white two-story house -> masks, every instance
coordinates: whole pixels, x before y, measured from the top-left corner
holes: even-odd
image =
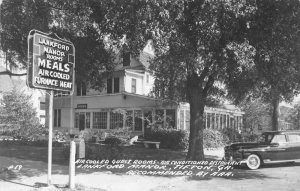
[[[173,101],[157,99],[149,96],[154,86],[154,77],[149,73],[148,69],[151,59],[155,56],[143,51],[137,59],[129,54],[124,54],[119,60],[114,72],[110,78],[106,79],[105,87],[101,92],[90,88],[86,83],[75,84],[75,90],[72,96],[58,96],[54,97],[54,129],[65,129],[71,132],[76,133],[82,130],[89,129],[96,131],[104,131],[121,128],[127,128],[131,131],[137,134],[142,134],[149,129],[150,125],[155,122],[155,126],[165,127],[179,129],[189,129],[189,105],[186,103],[177,103]],[[225,109],[205,108],[206,118],[206,128],[227,128],[231,127],[239,129],[242,128],[242,118],[243,112]]]
[[[149,73],[148,68],[153,55],[143,51],[138,58],[135,58],[128,53],[123,55],[115,69],[111,77],[105,80],[105,87],[100,91],[92,90],[86,83],[75,84],[75,90],[73,95],[61,96],[54,97],[54,129],[68,129],[72,132],[86,129],[101,130],[107,130],[125,127],[138,134],[142,134],[149,125],[155,120],[162,126],[168,121],[172,127],[177,128],[177,124],[176,120],[178,104],[174,102],[156,99],[149,96],[154,85],[154,77]]]

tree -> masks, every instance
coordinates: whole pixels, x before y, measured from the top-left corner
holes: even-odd
[[[27,67],[27,37],[30,30],[35,29],[43,31],[49,31],[49,24],[51,21],[50,9],[44,1],[31,1],[27,0],[25,1],[13,0],[11,1],[3,1],[1,5],[0,18],[1,18],[0,31],[0,40],[1,50],[6,54],[5,58],[7,63],[13,66],[22,67]]]
[[[16,133],[15,135],[18,137],[28,137],[36,132],[40,130],[39,125],[39,120],[36,115],[36,110],[33,106],[31,100],[31,96],[27,95],[23,92],[14,87],[11,91],[7,92],[3,92],[3,97],[0,101],[0,123],[8,126],[10,130],[14,130]]]
[[[258,73],[256,84],[258,92],[257,94],[263,98],[266,102],[271,103],[273,108],[272,113],[272,124],[273,130],[278,130],[279,106],[279,101],[291,101],[295,95],[299,93],[300,89],[300,58],[299,54],[300,48],[300,2],[295,0],[283,1],[263,1],[261,0],[256,2],[257,8],[255,14],[248,22],[247,38],[256,51],[255,58],[255,62]]]
[[[156,62],[158,71],[162,69],[167,72],[163,75],[154,72],[157,78],[161,79],[163,86],[172,87],[167,89],[168,96],[184,96],[190,104],[190,132],[188,153],[186,158],[189,160],[200,160],[204,159],[203,146],[203,118],[204,108],[208,101],[209,96],[219,90],[221,85],[228,83],[232,77],[243,76],[243,72],[252,71],[253,62],[251,62],[252,49],[243,36],[246,26],[245,18],[251,14],[254,8],[251,4],[247,4],[242,1],[228,1],[224,2],[204,1],[150,1],[145,5],[139,4],[140,9],[134,8],[134,14],[139,16],[129,22],[133,22],[136,18],[136,27],[127,29],[130,34],[130,38],[126,39],[128,44],[136,45],[141,38],[149,38],[153,39],[157,57]],[[131,36],[138,36],[138,39],[132,39]]]
[[[202,0],[152,1],[133,1],[129,0],[123,1],[66,1],[62,2],[49,0],[42,5],[47,7],[46,14],[51,16],[49,20],[43,18],[50,31],[56,32],[61,36],[66,36],[76,44],[77,38],[83,54],[75,60],[83,60],[76,67],[82,69],[81,73],[86,73],[89,79],[99,76],[101,71],[112,64],[104,65],[109,60],[101,59],[101,53],[107,50],[103,44],[106,36],[109,40],[109,44],[118,48],[125,45],[133,55],[138,55],[148,39],[152,39],[156,49],[157,63],[166,64],[167,72],[165,78],[156,71],[155,75],[166,86],[168,91],[166,95],[173,99],[186,99],[190,104],[191,119],[189,145],[187,159],[194,160],[200,160],[204,159],[203,148],[203,117],[204,107],[208,102],[211,95],[223,93],[220,89],[234,79],[243,77],[245,73],[253,70],[253,65],[251,61],[252,49],[245,37],[246,20],[255,10],[254,1],[206,1]],[[2,26],[9,35],[14,32],[8,27]],[[22,54],[22,50],[13,47],[8,49]],[[2,18],[8,19],[8,23],[16,24],[16,29],[18,24],[6,17]],[[26,30],[18,30],[22,34],[29,34]],[[8,1],[4,1],[1,6],[7,5],[11,5]],[[19,6],[14,0],[13,5]],[[83,50],[90,44],[87,51]],[[17,10],[14,14],[20,14]],[[93,60],[97,60],[96,65]]]
[[[298,13],[297,3],[295,8],[291,8],[291,2],[285,7],[281,1],[270,2],[237,0],[219,1],[197,0],[155,1],[135,1],[129,0],[105,1],[71,0],[63,1],[47,0],[40,4],[30,1],[35,6],[44,6],[45,15],[51,15],[42,19],[46,23],[45,28],[71,39],[81,50],[80,57],[76,53],[77,67],[77,76],[88,76],[93,86],[97,87],[98,83],[92,82],[100,76],[103,71],[112,71],[113,65],[111,59],[115,50],[125,46],[133,55],[137,56],[144,46],[148,39],[152,39],[155,47],[156,58],[151,67],[157,79],[158,89],[163,97],[167,97],[175,100],[187,100],[190,104],[191,119],[189,145],[187,159],[194,160],[200,160],[204,159],[203,148],[203,116],[204,108],[213,96],[230,95],[232,99],[239,98],[254,87],[262,91],[271,90],[277,95],[284,89],[288,92],[297,93],[297,83],[294,83],[299,66],[296,65],[299,56],[294,53],[298,50],[298,45],[290,43],[285,44],[285,37],[289,43],[296,39],[298,27],[297,19]],[[269,83],[277,80],[266,76],[275,76],[283,67],[288,66],[284,71],[293,75],[284,77],[284,82],[292,81],[291,85]],[[13,34],[9,24],[1,25],[1,34]],[[26,15],[15,10],[15,14],[30,18],[31,9],[25,9]],[[10,20],[5,13],[3,18],[16,27],[21,23]],[[5,5],[18,6],[18,2],[3,1],[1,8]],[[13,46],[4,50],[14,51],[21,55],[22,51]],[[280,41],[273,37],[269,31],[278,32]],[[24,40],[20,39],[15,42],[25,49]],[[26,30],[17,30],[22,34],[29,34]],[[287,16],[286,19],[274,16],[281,15]],[[271,51],[265,47],[277,47]],[[264,16],[271,20],[259,18]],[[291,30],[285,31],[289,26]],[[268,58],[273,62],[267,62]]]
[[[40,1],[26,0],[22,1],[16,0],[4,0],[1,5],[1,13],[0,34],[1,50],[5,53],[6,63],[9,65],[24,68],[27,66],[27,37],[30,30],[35,29],[47,33],[55,33],[59,36],[67,39],[73,42],[76,48],[76,79],[80,82],[90,83],[94,87],[99,89],[103,87],[103,79],[112,72],[114,67],[113,60],[113,55],[112,47],[108,46],[108,43],[104,44],[106,34],[104,28],[106,27],[105,23],[99,26],[103,28],[98,28],[94,26],[94,18],[92,10],[97,8],[97,23],[106,21],[105,14],[100,14],[101,11],[105,12],[106,8],[104,3],[100,2],[96,8],[93,1],[83,1],[76,0],[60,1],[52,0]],[[9,71],[0,73],[0,74],[17,75],[21,74],[14,74]],[[89,78],[89,82],[85,81]],[[21,75],[27,75],[25,73]]]
[[[239,105],[245,113],[245,115],[243,116],[246,133],[254,134],[258,130],[262,130],[271,126],[268,123],[269,120],[271,116],[271,112],[270,104],[268,104],[264,103],[262,99],[258,98],[259,99],[246,100],[242,103]]]

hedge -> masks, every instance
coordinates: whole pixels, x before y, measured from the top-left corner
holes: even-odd
[[[167,129],[159,128],[155,128],[157,129],[152,129],[151,132],[146,134],[145,137],[147,140],[154,141],[158,141],[160,142],[160,146],[161,148],[178,149],[187,149],[188,147],[188,132],[184,130]]]

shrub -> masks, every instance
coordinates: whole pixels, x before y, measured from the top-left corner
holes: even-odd
[[[56,141],[66,141],[68,136],[68,132],[62,132],[57,130],[54,132],[53,139]]]
[[[42,130],[37,117],[36,116],[36,111],[32,104],[32,96],[28,95],[23,91],[16,87],[13,87],[12,91],[5,92],[0,100],[0,118],[1,124],[5,124],[8,126],[4,129],[11,130],[12,136],[19,139],[22,138],[28,138],[33,135],[39,133],[40,130]]]
[[[111,146],[115,146],[123,144],[127,143],[125,142],[127,141],[123,139],[118,137],[109,137],[105,139],[104,144],[106,144]]]
[[[160,143],[160,147],[164,148],[175,149],[187,149],[188,145],[188,135],[187,131],[181,130],[170,129],[158,128],[154,128],[156,129],[152,129],[145,137],[147,139],[151,141],[159,141]]]
[[[95,145],[87,143],[86,145],[85,143],[85,157],[86,159],[97,160],[107,160],[120,159],[124,159],[124,153],[122,147],[121,147],[117,145]],[[62,150],[62,154],[65,159],[69,159],[70,151],[70,146],[71,145],[67,144],[65,145],[64,145]]]
[[[240,133],[236,130],[231,128],[227,128],[220,130],[224,135],[225,136],[229,139],[228,140],[226,143],[228,144],[234,142],[242,142],[242,137]]]
[[[226,135],[219,130],[213,129],[204,129],[203,132],[203,147],[206,148],[218,148],[224,146],[228,143],[229,139],[228,139],[227,135]]]
[[[92,141],[93,131],[90,129],[86,129],[82,131],[81,130],[79,134],[79,138],[85,139],[83,140],[86,142]]]

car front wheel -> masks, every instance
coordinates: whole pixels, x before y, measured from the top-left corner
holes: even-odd
[[[252,154],[248,156],[246,163],[248,168],[252,170],[258,169],[261,165],[261,160],[259,156],[255,154]]]

